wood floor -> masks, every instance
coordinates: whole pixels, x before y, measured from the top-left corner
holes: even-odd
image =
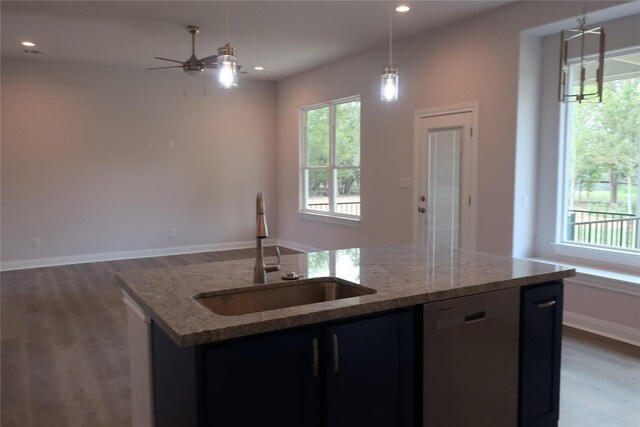
[[[560,427],[640,427],[640,348],[578,330],[564,327],[561,378],[561,390]]]
[[[114,274],[129,270],[220,261],[254,257],[254,250],[230,251],[95,263],[17,271],[3,272],[0,277],[1,323],[1,426],[40,427],[112,426],[117,427],[130,425],[130,400],[126,335],[126,315],[119,288],[115,285]],[[560,427],[640,427],[640,348],[635,347],[571,329],[564,329]]]

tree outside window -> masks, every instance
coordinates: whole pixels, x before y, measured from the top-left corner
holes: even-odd
[[[303,196],[302,206],[304,211],[320,213],[327,215],[347,217],[360,217],[360,99],[356,97],[327,103],[303,109],[303,127],[302,148],[304,155],[304,164],[302,168]]]

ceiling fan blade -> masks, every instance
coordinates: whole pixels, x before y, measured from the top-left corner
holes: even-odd
[[[249,74],[249,72],[247,71],[238,71],[238,74]]]
[[[200,63],[201,62],[206,65],[208,64],[212,64],[216,63],[217,59],[217,55],[213,55],[200,59]]]
[[[162,60],[167,61],[173,62],[181,64],[185,64],[183,63],[185,62],[176,60],[160,57],[154,57],[154,59]]]
[[[148,68],[145,70],[154,70],[161,69],[178,68],[183,68],[183,66],[179,65],[181,66],[172,66],[160,67]]]

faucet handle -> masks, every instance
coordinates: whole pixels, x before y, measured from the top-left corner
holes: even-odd
[[[266,264],[265,263],[264,268],[266,272],[270,272],[279,271],[281,258],[280,251],[278,246],[276,246],[276,253],[278,261],[274,264]]]

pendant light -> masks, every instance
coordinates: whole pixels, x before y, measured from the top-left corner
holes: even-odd
[[[390,17],[389,34],[389,64],[383,68],[381,79],[381,100],[385,102],[390,102],[397,101],[398,97],[398,66],[393,65],[392,56],[392,47],[393,15],[392,13]]]
[[[231,46],[228,41],[224,46],[218,49],[217,63],[218,77],[218,87],[225,89],[231,89],[238,86],[238,67],[236,55],[236,49]],[[225,0],[225,32],[227,40],[229,40],[228,11],[228,2]]]
[[[603,27],[587,28],[586,7],[583,3],[577,19],[579,25],[578,29],[568,29],[561,32],[560,60],[558,96],[559,101],[564,103],[589,101],[602,102],[603,77],[604,72],[605,33]],[[593,40],[598,42],[598,59],[594,74],[593,68],[585,58],[585,45]],[[577,84],[571,88],[570,70],[572,66],[569,61],[576,56],[580,59],[573,65],[574,69],[579,67],[579,76],[573,80]],[[594,90],[585,91],[585,84],[589,81],[595,82]]]

